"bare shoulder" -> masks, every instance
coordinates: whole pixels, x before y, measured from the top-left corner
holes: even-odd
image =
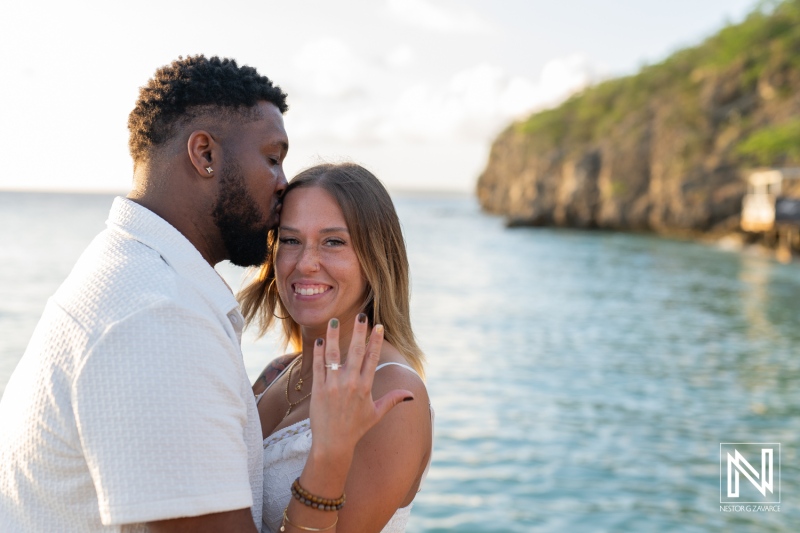
[[[414,394],[415,400],[421,400],[419,403],[427,407],[428,403],[428,396],[424,381],[416,372],[394,364],[388,364],[376,372],[373,384],[373,392],[375,396],[382,394],[394,389],[403,389],[408,390]],[[396,363],[413,368],[409,362],[394,346],[385,342],[382,348],[381,357],[379,361],[379,366],[388,363]]]
[[[253,385],[253,391],[256,395],[264,392],[267,388],[287,367],[297,356],[297,354],[286,354],[272,360],[266,367],[255,381]]]

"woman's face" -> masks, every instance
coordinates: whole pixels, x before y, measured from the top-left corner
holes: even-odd
[[[283,303],[296,323],[304,327],[324,330],[330,318],[337,318],[344,324],[351,324],[364,303],[367,284],[362,272],[342,211],[333,197],[324,189],[317,187],[304,187],[292,190],[286,196],[283,203],[279,233],[279,241],[275,266],[279,294]]]

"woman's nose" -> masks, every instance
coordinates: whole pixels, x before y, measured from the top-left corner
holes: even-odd
[[[319,270],[319,257],[316,248],[312,246],[305,246],[298,263],[298,269],[302,271],[307,271],[311,272]]]

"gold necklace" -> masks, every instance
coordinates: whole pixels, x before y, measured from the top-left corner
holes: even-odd
[[[292,374],[294,367],[298,363],[302,361],[302,355],[293,362],[289,368],[285,393],[286,399],[289,406],[285,414],[281,420],[281,422],[290,414],[293,408],[302,402],[306,399],[310,397],[311,391],[299,400],[295,402],[291,402],[289,396],[289,389],[291,381]],[[299,388],[295,387],[296,390],[300,390]]]

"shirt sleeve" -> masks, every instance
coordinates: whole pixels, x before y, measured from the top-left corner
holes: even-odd
[[[169,302],[161,302],[126,318],[108,328],[88,353],[78,370],[73,387],[73,404],[81,445],[97,494],[101,518],[104,525],[135,523],[220,512],[251,507],[253,502],[248,473],[245,427],[247,423],[246,396],[241,393],[244,379],[241,357],[220,323]]]

